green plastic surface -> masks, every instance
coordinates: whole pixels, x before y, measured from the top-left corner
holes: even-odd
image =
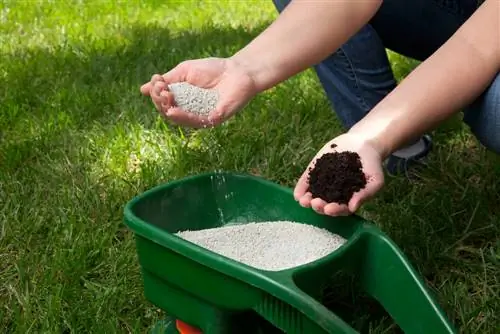
[[[353,328],[317,300],[321,287],[337,271],[354,273],[365,291],[379,302],[404,332],[409,334],[426,333],[455,333],[450,323],[398,247],[373,224],[356,215],[345,217],[328,217],[302,207],[294,201],[292,190],[255,176],[227,173],[206,173],[171,182],[154,188],[132,199],[125,207],[125,223],[135,233],[139,260],[142,270],[146,298],[173,317],[199,328],[206,334],[239,333],[288,333],[292,334],[357,333]],[[188,229],[195,230],[248,222],[290,220],[325,228],[346,238],[347,242],[336,251],[314,262],[290,269],[276,272],[258,270],[207,250],[174,235],[175,232]]]

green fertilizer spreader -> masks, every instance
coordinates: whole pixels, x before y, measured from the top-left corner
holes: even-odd
[[[328,217],[302,207],[294,201],[292,190],[255,176],[227,173],[207,173],[178,180],[156,187],[132,199],[125,207],[125,223],[135,234],[139,262],[141,267],[146,298],[169,315],[174,320],[167,322],[164,330],[152,330],[158,333],[205,334],[276,333],[305,334],[357,333],[350,325],[323,305],[319,299],[321,293],[320,289],[337,272],[348,272],[354,275],[365,292],[377,300],[404,332],[410,334],[428,334],[455,333],[454,329],[405,257],[395,244],[373,224],[355,215],[344,217]],[[205,249],[173,234],[182,230],[196,230],[250,222],[280,220],[295,221],[324,228],[347,239],[346,243],[332,253],[314,262],[281,271],[267,271],[256,269]]]

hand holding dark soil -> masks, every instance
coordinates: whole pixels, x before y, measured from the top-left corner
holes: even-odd
[[[384,178],[380,154],[367,142],[362,139],[351,134],[344,134],[327,143],[315,156],[298,181],[294,191],[294,198],[304,207],[311,207],[318,213],[332,216],[347,215],[355,212],[364,202],[375,194],[383,186]]]
[[[197,128],[217,126],[232,116],[244,107],[253,96],[257,94],[252,78],[239,66],[229,59],[223,58],[207,58],[201,59],[184,61],[163,75],[154,75],[150,81],[141,86],[141,94],[150,96],[156,108],[168,119],[179,125]],[[217,100],[214,109],[203,113],[192,110],[183,110],[176,102],[174,96],[168,87],[172,85],[179,85],[179,83],[186,83],[202,89],[213,91],[217,93]],[[213,108],[206,104],[202,109]],[[186,95],[183,100],[191,99]],[[193,95],[194,99],[199,98]]]

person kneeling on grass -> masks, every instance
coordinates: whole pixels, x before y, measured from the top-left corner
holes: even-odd
[[[270,88],[310,67],[314,67],[326,94],[347,131],[324,145],[311,162],[295,186],[294,197],[303,207],[312,207],[317,213],[335,216],[353,213],[382,187],[384,180],[383,167],[389,173],[401,173],[428,154],[432,140],[426,133],[464,107],[464,119],[480,142],[493,151],[500,153],[500,2],[496,0],[396,0],[336,1],[274,0],[280,14],[274,22],[251,42],[229,58],[210,58],[184,61],[163,75],[153,75],[152,79],[141,87],[141,93],[151,97],[157,109],[172,121],[180,125],[194,127],[217,126],[240,110],[257,94]],[[354,151],[359,153],[368,182],[364,189],[354,194],[347,205],[340,205],[313,198],[308,191],[307,169],[323,154],[334,151]],[[173,106],[171,93],[165,88],[168,84],[183,81],[204,88],[215,88],[220,92],[217,108],[206,117],[185,112]],[[397,86],[384,48],[423,62]]]

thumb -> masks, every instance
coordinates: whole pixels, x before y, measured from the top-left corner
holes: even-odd
[[[309,177],[309,166],[308,166],[301,176],[297,182],[293,192],[294,198],[297,201],[307,193],[309,188],[308,175]]]
[[[209,123],[214,126],[220,124],[229,118],[239,110],[239,109],[233,101],[225,96],[220,94],[219,90],[219,100],[216,105],[214,110],[210,111],[208,118]]]
[[[353,213],[357,211],[361,206],[365,202],[374,196],[382,187],[384,181],[376,179],[378,180],[368,181],[366,188],[365,188],[354,194],[349,202],[348,207],[349,207],[349,211]]]
[[[169,71],[162,75],[164,80],[167,84],[186,81],[190,66],[190,62],[188,61],[184,61]]]

